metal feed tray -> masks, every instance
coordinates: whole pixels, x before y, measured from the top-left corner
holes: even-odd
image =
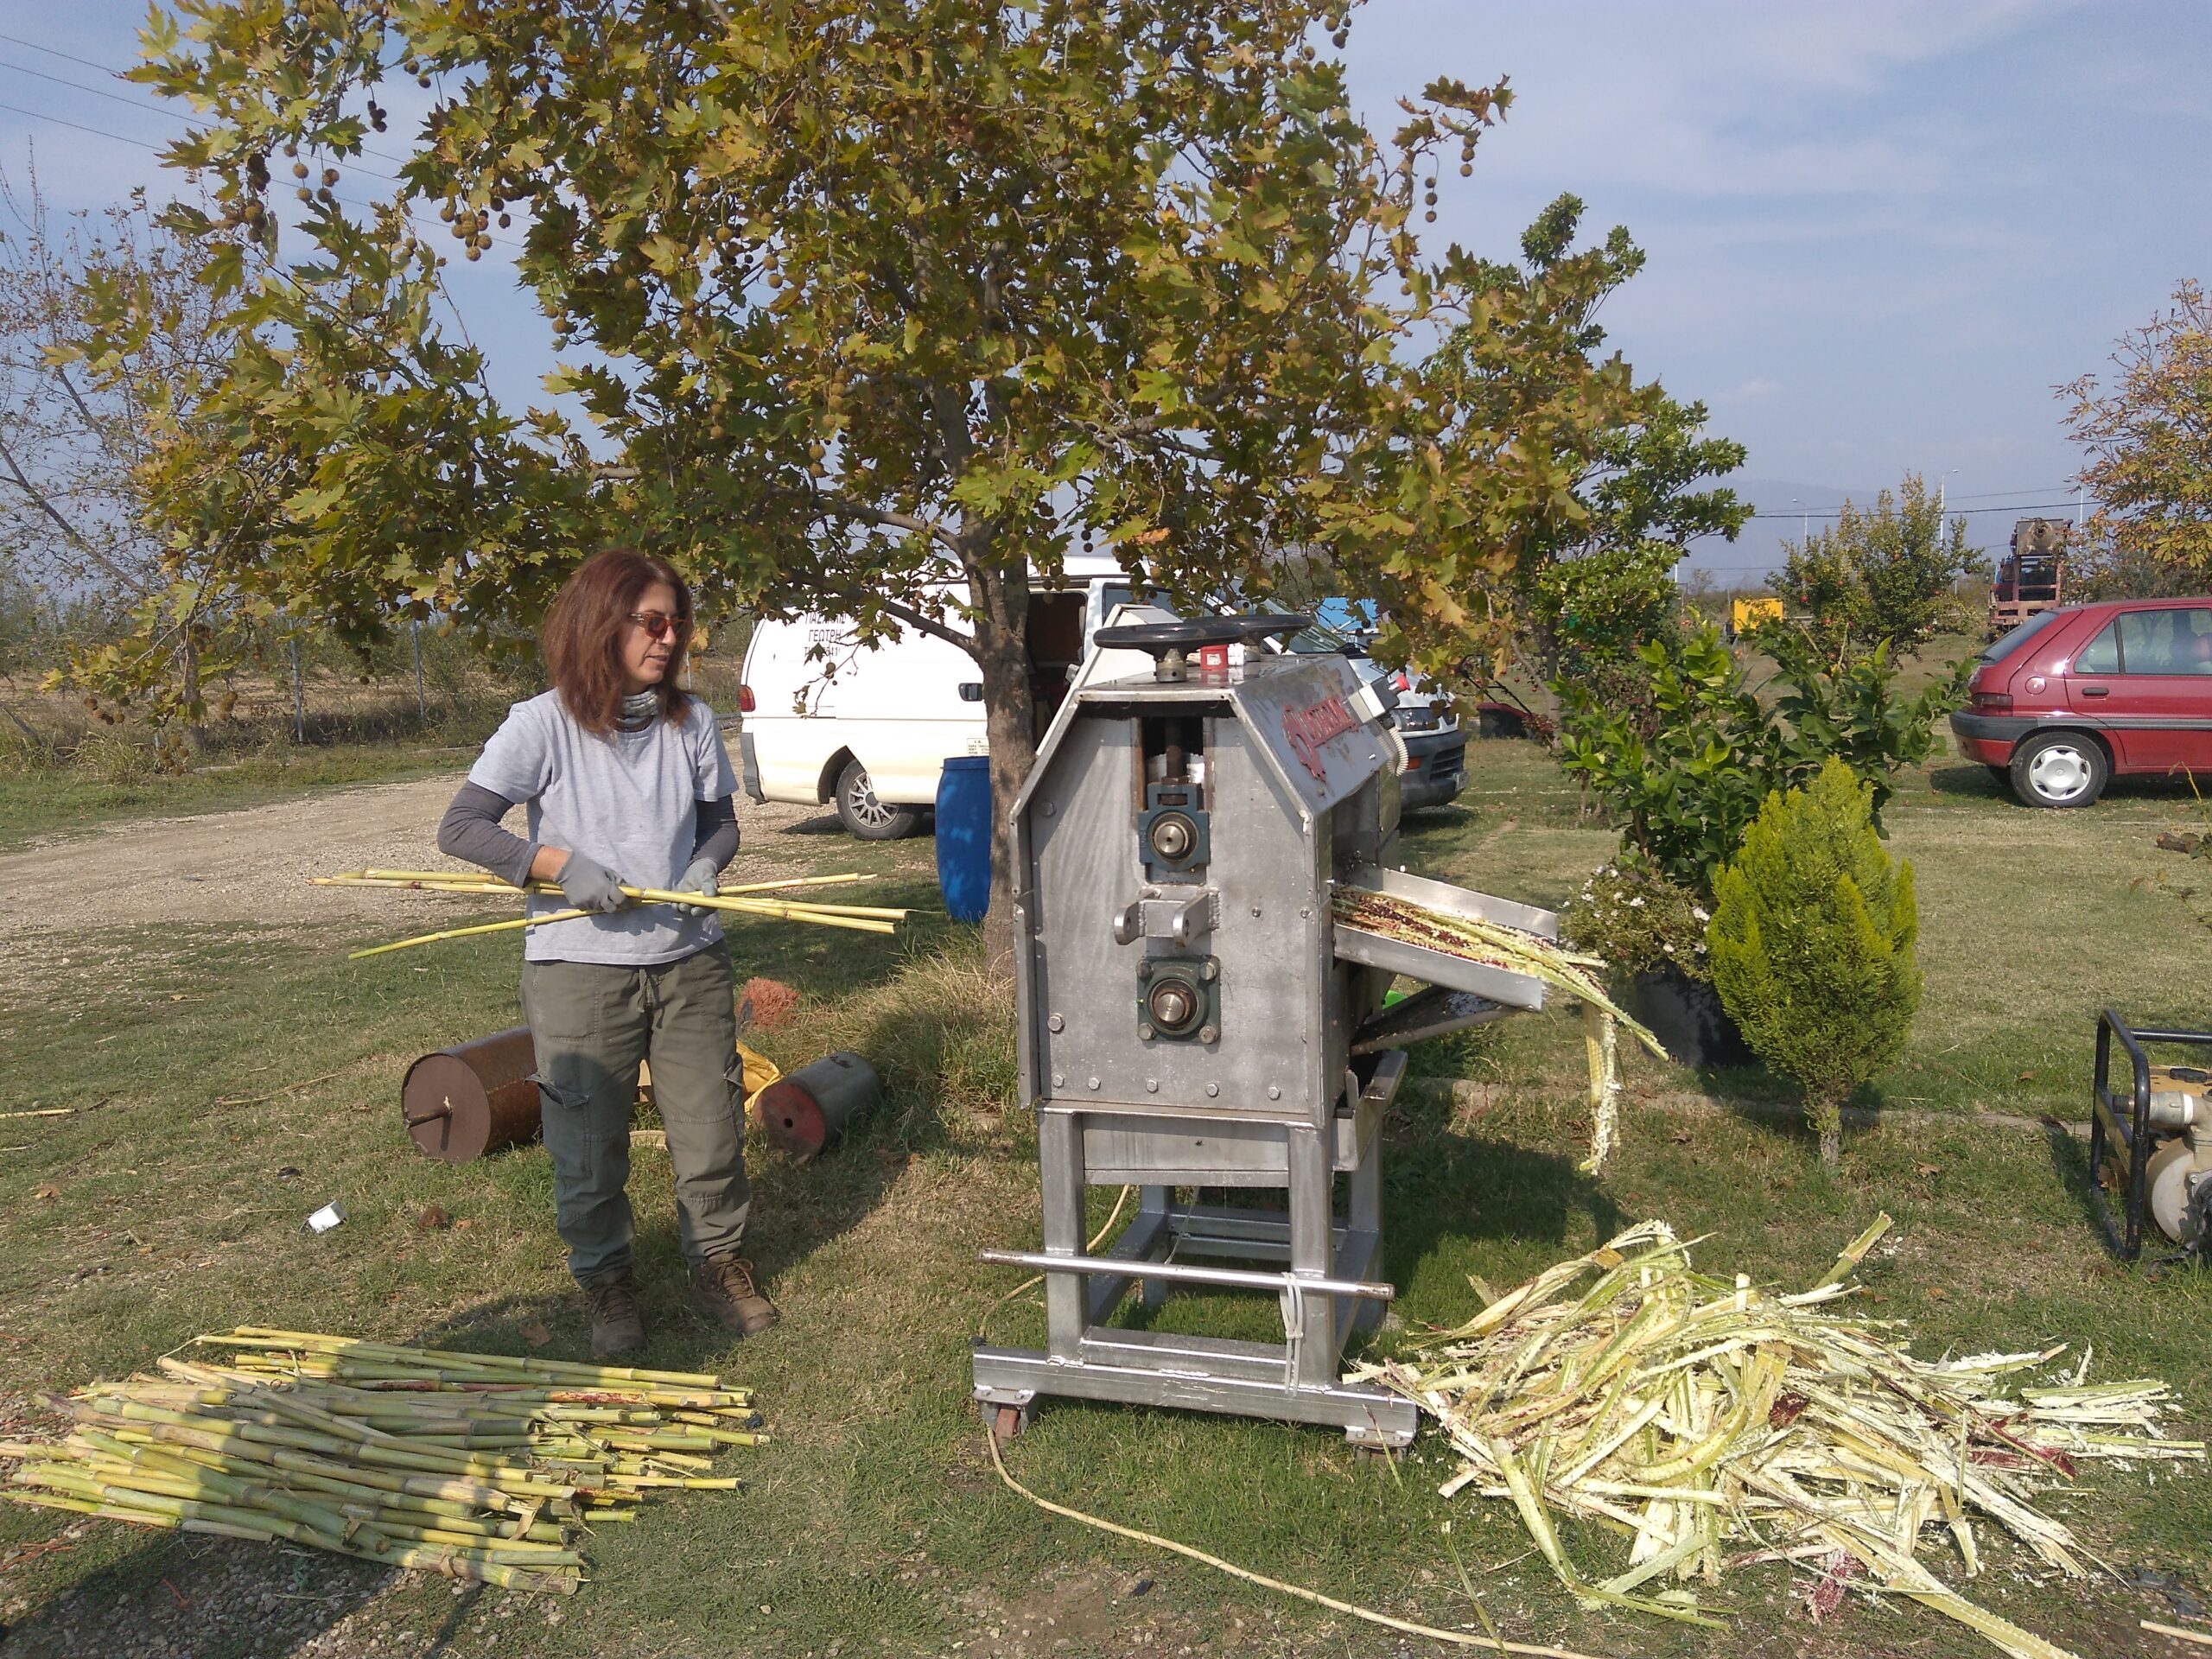
[[[1336,957],[1434,985],[1461,990],[1516,1009],[1536,1011],[1545,1007],[1546,983],[1538,978],[1467,959],[1447,950],[1372,933],[1339,919],[1335,922],[1333,950]],[[1516,928],[1549,940],[1558,938],[1557,913],[1370,864],[1355,868],[1338,885],[1348,890],[1363,890],[1399,899],[1430,910]]]

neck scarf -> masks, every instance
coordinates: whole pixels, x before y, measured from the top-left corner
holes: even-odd
[[[632,733],[645,730],[651,726],[659,712],[658,695],[654,689],[624,696],[616,723],[619,730]]]

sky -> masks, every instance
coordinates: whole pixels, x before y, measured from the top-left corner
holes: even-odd
[[[2205,0],[1858,0],[1827,4],[1747,0],[1369,0],[1354,12],[1346,60],[1357,109],[1380,131],[1400,118],[1394,100],[1442,73],[1481,85],[1508,78],[1516,100],[1463,181],[1447,161],[1434,236],[1510,257],[1521,228],[1562,191],[1586,200],[1589,236],[1624,224],[1649,257],[1646,270],[1608,302],[1603,321],[1638,374],[1710,407],[1713,429],[1747,445],[1740,488],[1765,514],[1736,544],[1707,543],[1695,558],[1726,576],[1772,567],[1777,539],[1916,470],[1942,486],[1981,546],[2000,543],[2021,509],[2070,502],[2076,461],[2053,388],[2105,363],[2119,334],[2148,321],[2183,276],[2212,280],[2212,10]],[[0,168],[19,181],[34,156],[50,208],[94,207],[163,177],[150,149],[183,126],[102,73],[130,63],[144,9],[132,0],[76,0],[68,5],[0,7]],[[536,379],[551,362],[548,330],[496,249],[478,266],[451,266],[455,299],[505,399],[544,402]],[[410,111],[396,99],[391,149]]]

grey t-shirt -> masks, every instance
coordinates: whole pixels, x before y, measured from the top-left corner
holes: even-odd
[[[556,690],[515,704],[469,772],[469,782],[525,805],[530,842],[581,853],[603,864],[629,886],[672,888],[694,853],[697,802],[721,799],[734,792],[736,780],[715,716],[703,701],[692,697],[680,723],[658,720],[644,730],[599,736],[584,730],[567,713]],[[644,966],[674,961],[695,953],[722,937],[716,916],[684,919],[669,905],[650,905],[527,929],[525,959]],[[557,893],[529,897],[529,913],[545,914],[569,907]]]

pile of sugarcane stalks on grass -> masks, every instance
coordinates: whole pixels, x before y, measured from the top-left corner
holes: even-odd
[[[1608,967],[1602,958],[1568,950],[1556,942],[1515,927],[1433,909],[1400,897],[1355,887],[1336,888],[1332,909],[1337,925],[1539,980],[1579,999],[1585,1012],[1586,1053],[1593,1119],[1589,1154],[1580,1166],[1586,1173],[1599,1173],[1618,1138],[1620,1085],[1616,1028],[1624,1028],[1655,1058],[1667,1058],[1655,1034],[1615,1004],[1598,976]]]
[[[833,904],[808,899],[764,898],[763,894],[795,888],[849,884],[874,879],[866,874],[849,873],[779,880],[728,887],[714,895],[659,888],[625,887],[620,890],[634,903],[687,905],[709,908],[725,914],[809,924],[880,934],[893,934],[909,912],[905,908]],[[309,880],[315,885],[438,893],[480,898],[510,898],[524,894],[558,895],[558,883],[534,880],[518,887],[487,873],[464,871],[410,871],[372,868]],[[350,960],[421,945],[574,919],[598,913],[582,909],[568,909],[510,920],[440,931],[348,953]]]
[[[1463,1327],[1425,1338],[1417,1357],[1362,1369],[1434,1418],[1463,1461],[1443,1491],[1509,1499],[1557,1576],[1586,1605],[1613,1605],[1700,1624],[1715,1623],[1685,1586],[1751,1562],[1784,1560],[1912,1598],[1966,1624],[2014,1659],[2067,1659],[2063,1650],[1954,1592],[1917,1559],[1923,1541],[1948,1541],[1968,1576],[1980,1570],[1977,1522],[1993,1522],[2060,1573],[2079,1577],[2096,1560],[2068,1528],[2033,1507],[2037,1491],[2070,1484],[2087,1460],[2202,1461],[2202,1444],[2164,1439],[2158,1427],[2168,1388],[2153,1379],[2088,1385],[2085,1358],[2071,1379],[2047,1387],[2015,1387],[2009,1379],[2049,1366],[2064,1349],[1928,1363],[1905,1351],[1894,1325],[1855,1317],[1840,1307],[1857,1263],[1890,1224],[1885,1215],[1842,1253],[1821,1285],[1784,1296],[1695,1273],[1685,1243],[1662,1223],[1647,1223],[1502,1296],[1477,1283],[1489,1306]],[[1626,1570],[1600,1583],[1586,1579],[1566,1556],[1554,1517],[1572,1516],[1630,1541]]]
[[[223,1352],[219,1364],[161,1360],[161,1376],[96,1385],[52,1402],[74,1421],[60,1442],[0,1444],[0,1458],[16,1465],[0,1497],[35,1506],[226,1537],[296,1542],[385,1564],[524,1590],[573,1593],[582,1580],[579,1533],[635,1518],[638,1500],[656,1489],[734,1490],[738,1481],[708,1472],[720,1451],[764,1440],[749,1395],[712,1376],[393,1346],[321,1334],[245,1327],[196,1343]]]

